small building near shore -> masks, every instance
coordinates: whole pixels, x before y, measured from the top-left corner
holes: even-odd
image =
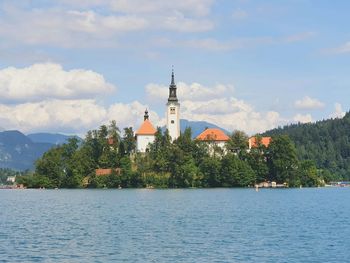
[[[16,181],[16,176],[8,176],[6,181],[9,183],[13,183],[13,185]]]

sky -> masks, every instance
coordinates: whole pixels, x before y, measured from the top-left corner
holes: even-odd
[[[16,129],[25,133],[42,132],[54,132],[83,135],[88,131],[115,120],[120,128],[131,126],[136,130],[142,122],[145,109],[149,109],[151,122],[157,127],[165,124],[165,107],[173,66],[178,90],[178,98],[181,105],[181,118],[194,121],[208,121],[230,131],[242,130],[250,135],[287,124],[300,122],[304,123],[343,116],[350,108],[350,18],[350,1],[305,0],[131,0],[0,0],[0,126],[2,130]]]

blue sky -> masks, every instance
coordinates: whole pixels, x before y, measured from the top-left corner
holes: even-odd
[[[18,129],[25,132],[46,131],[81,134],[115,118],[120,127],[134,126],[136,130],[142,119],[142,113],[146,107],[150,109],[151,119],[157,125],[163,125],[167,90],[170,80],[171,68],[174,64],[182,111],[182,117],[191,120],[206,120],[230,130],[241,129],[251,134],[289,123],[315,121],[332,117],[341,117],[349,108],[350,58],[349,1],[301,0],[280,1],[226,0],[179,0],[175,1],[157,0],[29,0],[17,1],[1,0],[0,5],[0,89],[2,96],[0,100],[0,126],[5,129]]]

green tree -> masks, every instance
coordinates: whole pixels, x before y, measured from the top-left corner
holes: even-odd
[[[247,134],[242,131],[234,131],[229,137],[229,139],[226,144],[226,147],[227,151],[233,153],[238,154],[244,151],[245,152],[247,151],[248,147],[248,140],[249,138]]]
[[[309,161],[303,161],[300,163],[300,167],[298,173],[300,180],[300,185],[306,186],[308,187],[317,186],[321,184],[321,181],[318,175],[317,167],[313,161],[307,160]]]
[[[269,179],[269,168],[267,164],[266,152],[267,150],[265,146],[260,142],[262,141],[258,139],[258,143],[257,147],[253,147],[249,152],[249,154],[247,154],[247,160],[249,164],[254,171],[256,176],[256,182],[258,183],[266,181]]]
[[[215,157],[205,157],[199,166],[200,171],[203,175],[203,179],[202,186],[207,187],[217,187],[221,186],[221,179],[220,181],[221,175],[221,161],[219,158]]]
[[[275,181],[279,183],[283,183],[285,182],[292,186],[298,178],[297,172],[298,166],[298,161],[295,146],[287,135],[274,136],[268,148],[267,155],[267,161],[269,168],[269,177],[270,181]]]
[[[63,148],[60,146],[51,149],[45,153],[41,158],[36,161],[36,168],[35,172],[38,177],[44,177],[48,179],[49,183],[47,183],[53,187],[61,187],[66,175],[66,171],[62,156],[63,152]]]
[[[132,127],[127,127],[129,128],[124,128],[123,144],[124,144],[125,151],[129,156],[132,152],[133,154],[136,150],[136,141],[133,129]]]
[[[253,185],[256,180],[254,172],[247,162],[241,160],[233,154],[228,154],[222,158],[221,167],[221,185],[225,187],[244,187]]]

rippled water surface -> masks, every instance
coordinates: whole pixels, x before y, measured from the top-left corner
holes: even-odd
[[[314,189],[262,190],[256,193],[253,189],[159,190],[0,190],[0,262],[350,262],[350,188],[319,188]]]

